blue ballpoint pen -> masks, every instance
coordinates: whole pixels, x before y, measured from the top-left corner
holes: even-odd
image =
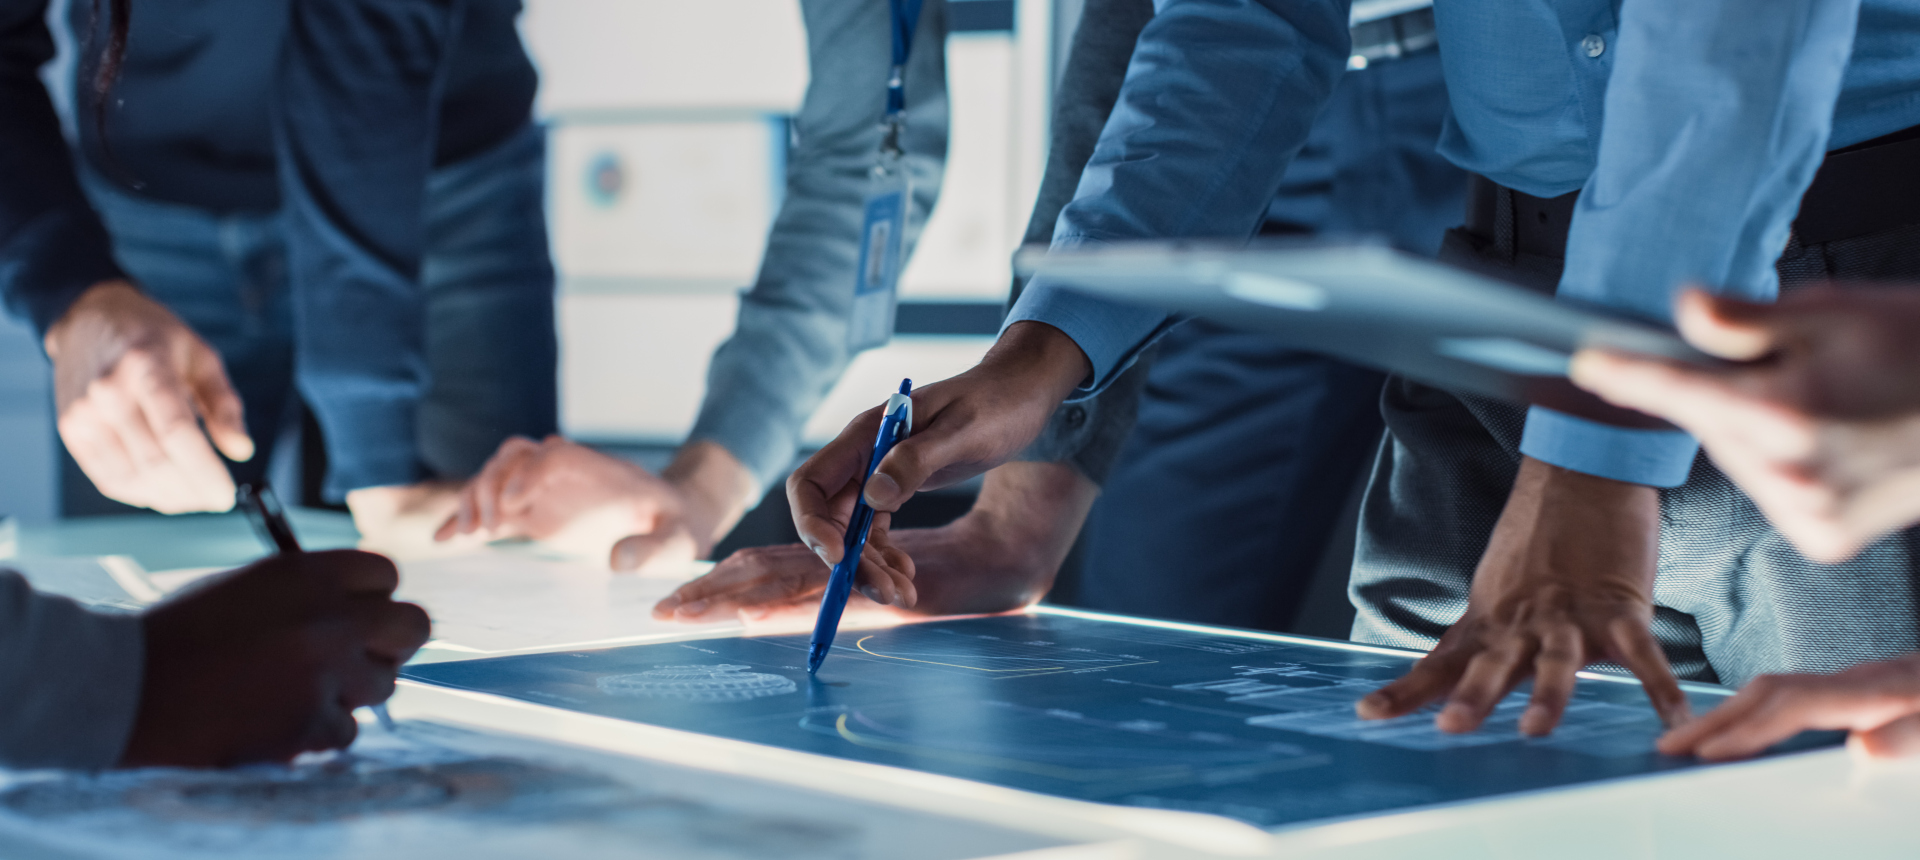
[[[910,433],[912,425],[911,379],[901,382],[899,392],[890,396],[885,407],[885,412],[843,543],[843,559],[832,570],[809,646],[808,672],[817,672],[831,646],[854,583],[856,574],[875,514],[875,510],[864,501],[865,484],[887,453]]]
[[[299,553],[303,550],[286,519],[283,509],[269,487],[265,485],[242,484],[239,489],[238,497],[239,506],[250,518],[262,537],[271,543],[279,554]],[[371,706],[372,711],[383,728],[389,732],[396,731],[396,726],[384,703]]]

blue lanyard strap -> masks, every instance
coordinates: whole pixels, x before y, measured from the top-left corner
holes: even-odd
[[[922,6],[923,0],[889,0],[891,23],[892,61],[887,87],[887,111],[890,122],[895,120],[905,111],[904,86],[904,70],[907,63]]]

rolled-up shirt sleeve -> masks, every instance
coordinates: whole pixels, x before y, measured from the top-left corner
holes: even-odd
[[[1674,291],[1691,282],[1756,301],[1771,299],[1779,289],[1773,263],[1786,243],[1798,202],[1822,161],[1858,19],[1858,0],[1773,0],[1671,4],[1654,0],[1623,0],[1595,169],[1585,184],[1574,217],[1559,295],[1658,321],[1669,321]],[[1628,482],[1669,488],[1684,483],[1698,446],[1683,433],[1615,428],[1536,407],[1528,415],[1521,453],[1562,467]]]
[[[144,657],[143,628],[139,616],[95,613],[68,599],[34,592],[17,572],[0,570],[0,703],[0,767],[105,769],[118,761],[132,731],[140,698]]]
[[[54,56],[54,44],[45,22],[46,0],[0,0],[0,119],[0,165],[5,165],[5,176],[0,178],[0,292],[10,313],[31,323],[41,335],[93,284],[125,276],[113,258],[110,238],[80,189],[54,107],[38,72]]]
[[[1170,238],[1249,238],[1257,229],[1286,168],[1304,143],[1313,122],[1345,67],[1349,50],[1349,4],[1340,0],[1283,3],[1278,0],[1163,0],[1139,37],[1117,102],[1076,189],[1075,199],[1062,210],[1052,237],[1055,249],[1094,247],[1117,241]],[[1079,395],[1095,393],[1140,355],[1142,349],[1172,322],[1166,314],[1077,294],[1043,275],[1033,277],[1006,322],[1037,321],[1062,330],[1081,347],[1094,367]]]
[[[809,43],[811,82],[794,125],[796,145],[789,157],[784,200],[772,228],[756,282],[742,297],[734,334],[716,350],[709,368],[705,398],[689,439],[715,441],[742,462],[763,488],[781,479],[799,449],[803,427],[851,362],[848,334],[868,173],[879,151],[890,63],[889,12],[886,0],[806,0],[802,3]],[[910,255],[937,199],[946,157],[948,113],[945,76],[945,4],[931,0],[925,5],[904,80],[907,112],[903,151],[912,191],[904,243]]]

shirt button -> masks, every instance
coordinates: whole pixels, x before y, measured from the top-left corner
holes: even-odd
[[[1586,55],[1590,58],[1598,58],[1606,51],[1606,43],[1603,37],[1597,34],[1589,34],[1583,38],[1580,44]]]
[[[1066,425],[1071,429],[1077,429],[1085,423],[1087,416],[1085,409],[1079,406],[1071,406],[1067,411],[1065,417]]]

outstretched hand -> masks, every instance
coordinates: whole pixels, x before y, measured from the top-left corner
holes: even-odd
[[[1687,719],[1689,705],[1650,629],[1659,522],[1658,496],[1653,489],[1573,472],[1524,457],[1519,475],[1477,570],[1465,614],[1404,677],[1374,692],[1356,704],[1359,715],[1370,720],[1402,716],[1443,698],[1447,703],[1436,719],[1438,729],[1456,733],[1476,730],[1501,700],[1529,676],[1535,680],[1531,701],[1519,724],[1523,734],[1545,736],[1556,726],[1573,694],[1577,672],[1590,662],[1613,659],[1640,678],[1653,705],[1669,727]]]
[[[1717,369],[1593,349],[1576,354],[1570,372],[1575,382],[1614,403],[1668,419],[1695,436],[1712,459],[1807,557],[1829,563],[1846,560],[1875,538],[1920,519],[1920,296],[1912,289],[1828,287],[1795,292],[1768,306],[1688,290],[1677,301],[1676,320],[1687,340],[1708,353],[1744,363]]]
[[[390,600],[399,578],[393,563],[377,555],[344,550],[273,556],[206,582],[150,610],[144,618],[145,666],[136,721],[120,762],[122,766],[219,767],[251,762],[288,760],[300,753],[345,747],[357,736],[354,708],[384,701],[393,693],[398,669],[428,638],[431,623],[420,607]]]
[[[1728,700],[1694,721],[1671,731],[1659,741],[1659,751],[1671,755],[1694,755],[1714,761],[1752,756],[1804,730],[1851,730],[1850,745],[1873,757],[1896,757],[1920,753],[1920,655],[1910,655],[1893,660],[1859,665],[1834,675],[1770,675],[1756,678]]]

